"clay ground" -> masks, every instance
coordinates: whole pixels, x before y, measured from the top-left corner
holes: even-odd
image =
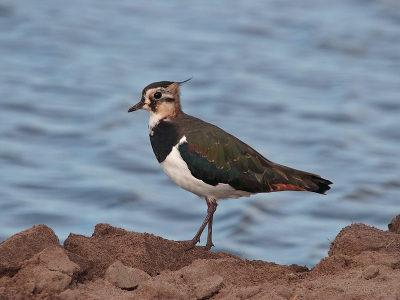
[[[389,231],[384,231],[359,223],[343,228],[333,242],[327,257],[323,259],[312,269],[296,265],[285,266],[263,261],[248,261],[233,255],[221,252],[212,253],[200,247],[185,252],[183,244],[161,238],[151,234],[130,232],[104,224],[98,224],[91,238],[71,233],[62,246],[51,228],[44,225],[38,225],[19,233],[0,243],[0,299],[195,299],[354,299],[400,299],[400,214],[389,225]]]

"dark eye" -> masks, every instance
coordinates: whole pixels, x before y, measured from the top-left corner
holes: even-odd
[[[162,97],[162,93],[161,92],[157,92],[154,94],[154,98],[156,99],[160,99]]]

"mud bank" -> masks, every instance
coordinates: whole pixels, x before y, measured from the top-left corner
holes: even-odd
[[[286,266],[264,261],[249,261],[227,253],[208,251],[199,246],[189,251],[184,251],[185,245],[146,233],[129,232],[106,224],[96,225],[93,235],[89,237],[71,233],[62,246],[51,228],[44,225],[38,225],[14,235],[0,244],[0,299],[59,299],[63,300],[84,299],[258,299],[400,299],[400,214],[389,225],[389,231],[384,231],[359,223],[343,228],[332,243],[327,257],[323,259],[311,270],[306,267],[295,265]]]

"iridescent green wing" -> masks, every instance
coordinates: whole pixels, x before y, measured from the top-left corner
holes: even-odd
[[[179,150],[183,159],[187,164],[193,176],[211,185],[216,185],[219,183],[225,183],[230,185],[234,188],[254,193],[272,191],[270,184],[284,181],[285,179],[279,170],[273,170],[273,164],[267,160],[249,146],[231,135],[216,127],[213,127],[208,130],[204,130],[193,131],[186,135],[186,143],[179,145]]]
[[[303,191],[305,190],[323,194],[330,189],[329,184],[333,184],[330,181],[322,178],[318,175],[290,168],[282,165],[276,164],[268,160],[248,145],[218,127],[195,118],[186,115],[184,122],[185,132],[186,142],[179,145],[179,150],[183,159],[187,164],[190,171],[193,176],[202,181],[214,186],[220,183],[226,183],[238,190],[247,191],[253,193],[292,190]]]

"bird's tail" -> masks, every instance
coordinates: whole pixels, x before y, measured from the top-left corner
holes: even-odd
[[[276,182],[271,182],[271,187],[273,191],[283,191],[287,190],[302,191],[308,191],[322,194],[326,194],[326,191],[328,191],[332,182],[319,176],[319,175],[294,169],[287,167],[282,165],[274,164],[273,169],[275,173],[281,175],[277,177],[281,180],[273,180]]]

